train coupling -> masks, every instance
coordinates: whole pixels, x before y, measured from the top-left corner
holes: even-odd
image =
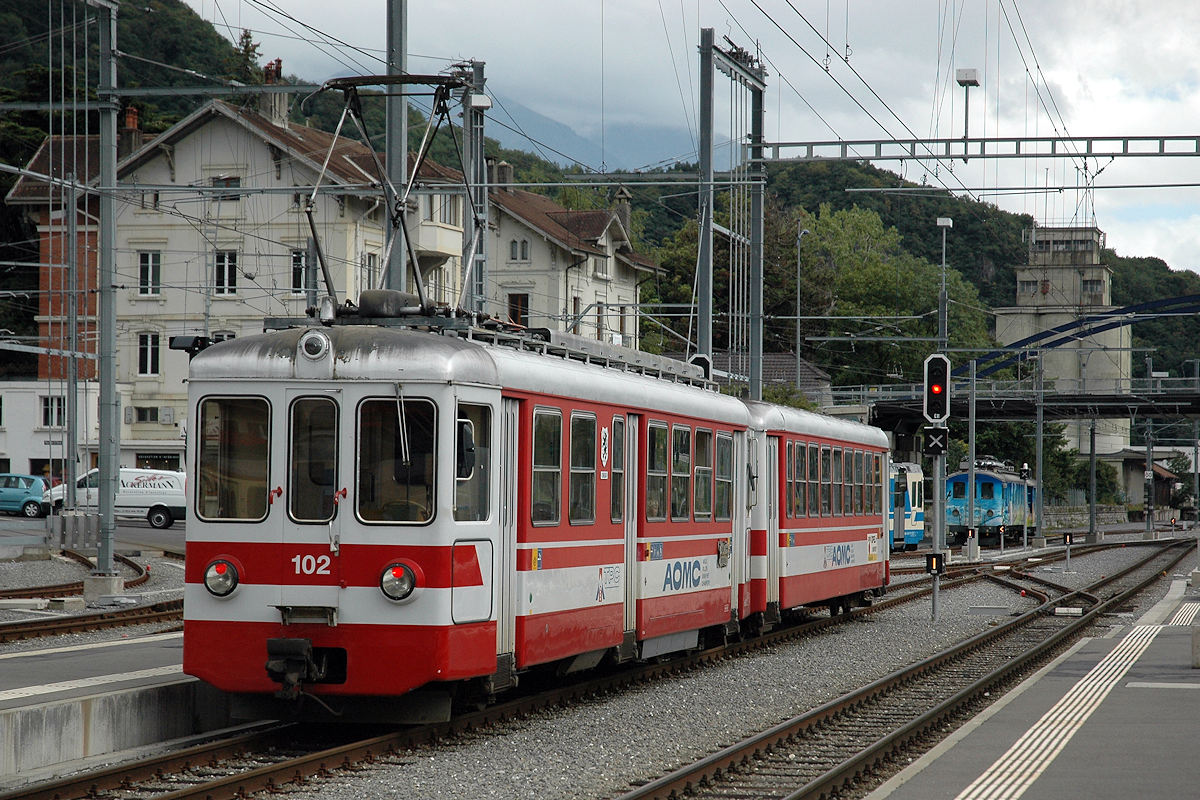
[[[296,638],[273,638],[267,640],[267,651],[268,659],[265,666],[269,678],[282,686],[276,693],[276,697],[284,699],[294,699],[299,695],[302,683],[306,681],[315,682],[325,677],[325,664],[315,661],[311,640]]]

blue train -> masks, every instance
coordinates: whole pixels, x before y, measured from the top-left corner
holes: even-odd
[[[1032,533],[1035,528],[1034,504],[1036,497],[1036,489],[1033,482],[1013,468],[1011,464],[989,456],[976,458],[975,471],[976,487],[973,524],[969,518],[968,494],[969,462],[965,460],[960,463],[958,471],[946,478],[946,536],[948,544],[960,544],[966,540],[968,528],[975,527],[980,543],[989,538],[998,542],[1001,534],[1010,539],[1020,538],[1027,530]]]
[[[924,509],[924,490],[923,473],[920,464],[908,462],[892,462],[890,466],[889,497],[889,515],[892,550],[915,550],[924,537],[925,518]]]

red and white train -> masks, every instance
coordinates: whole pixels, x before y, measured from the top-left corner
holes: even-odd
[[[425,720],[445,717],[455,697],[475,701],[513,685],[523,672],[544,666],[567,673],[609,661],[650,658],[765,629],[790,610],[806,606],[850,607],[884,591],[890,577],[885,498],[889,441],[879,429],[785,407],[736,399],[716,392],[695,367],[572,337],[491,332],[445,320],[441,331],[415,329],[412,320],[372,318],[365,293],[360,318],[224,341],[194,355],[189,378],[189,498],[183,670],[235,695],[243,713],[280,713],[269,705],[302,695],[354,719]]]

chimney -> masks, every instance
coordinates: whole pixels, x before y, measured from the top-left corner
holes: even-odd
[[[632,235],[631,226],[631,199],[632,195],[626,186],[619,186],[615,193],[614,211],[622,225],[626,236]]]
[[[496,164],[496,183],[503,184],[510,184],[513,180],[513,166],[506,161],[501,161]],[[506,185],[497,188],[502,191],[511,192],[512,188]]]
[[[288,110],[290,102],[290,95],[286,93],[262,93],[260,100],[260,112],[275,126],[287,128],[288,124]],[[272,62],[268,62],[264,67],[264,85],[270,85],[282,84],[282,60],[278,58]]]
[[[497,181],[497,159],[493,156],[485,156],[485,160],[486,178],[489,185],[489,192],[495,190],[494,185]]]
[[[127,106],[124,110],[121,126],[118,137],[118,153],[120,158],[137,150],[143,144],[143,134],[139,127],[139,112],[135,106]]]

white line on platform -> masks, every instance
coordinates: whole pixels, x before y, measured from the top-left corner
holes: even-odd
[[[88,678],[9,690],[0,692],[0,702],[34,696],[97,686],[110,683],[147,678],[160,677],[173,674],[182,674],[181,664],[128,672],[114,675],[94,676]]]
[[[182,637],[182,632],[170,632],[126,639],[121,639],[102,642],[44,649],[28,650],[4,654],[0,654],[0,660],[73,652],[101,648],[142,644]]]

